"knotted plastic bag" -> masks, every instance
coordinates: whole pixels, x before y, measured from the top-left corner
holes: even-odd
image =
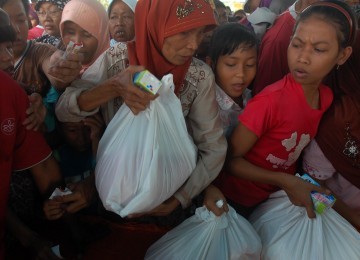
[[[269,199],[260,205],[253,213],[250,217],[250,221],[261,238],[263,247],[261,259],[268,260],[303,260],[305,259],[318,260],[360,259],[360,235],[355,228],[334,210],[331,208],[321,215],[316,213],[316,219],[309,219],[305,208],[293,205],[285,192],[281,190],[271,195]]]
[[[190,175],[195,167],[197,158],[197,149],[188,133],[183,115],[180,101],[174,93],[173,77],[170,73],[162,78],[162,86],[159,91],[159,97],[152,101],[146,110],[135,116],[126,105],[122,105],[108,126],[99,144],[97,155],[97,164],[95,172],[97,190],[105,208],[118,214],[123,217],[135,213],[143,213],[151,210],[173,195]]]
[[[229,212],[218,217],[204,207],[196,209],[195,215],[189,218],[166,234],[151,246],[146,253],[145,259],[150,260],[155,259],[180,260],[199,260],[203,259],[210,260],[217,260],[221,259],[232,260],[238,259],[245,260],[256,260],[260,259],[261,245],[260,239],[251,225],[248,221],[236,213],[234,209],[229,206]]]

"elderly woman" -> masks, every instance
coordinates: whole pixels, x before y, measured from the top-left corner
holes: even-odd
[[[196,50],[205,32],[211,30],[215,25],[213,10],[209,0],[171,0],[167,1],[155,0],[140,0],[137,4],[135,15],[136,41],[125,44],[120,43],[106,51],[83,75],[82,79],[75,81],[61,96],[56,108],[56,113],[60,120],[67,121],[77,121],[86,116],[96,113],[100,107],[106,123],[110,122],[118,109],[123,103],[127,104],[135,114],[145,109],[154,97],[140,90],[132,84],[132,77],[134,72],[147,69],[159,78],[169,73],[174,74],[175,92],[181,101],[183,113],[189,132],[198,148],[198,159],[196,167],[187,181],[171,198],[150,213],[156,215],[167,215],[180,205],[187,207],[193,198],[201,192],[218,174],[223,164],[227,147],[226,141],[222,134],[222,129],[215,97],[215,86],[213,73],[207,65],[192,57]],[[71,202],[75,194],[62,197],[64,202]],[[140,65],[145,67],[135,66],[127,66],[132,65]]]
[[[109,22],[109,29],[111,37],[110,45],[113,46],[118,42],[125,42],[133,40],[135,35],[134,21],[134,17],[135,9],[137,2],[137,0],[113,0],[109,6],[108,10]]]
[[[73,0],[67,3],[63,11],[60,24],[60,32],[64,44],[66,45],[71,41],[78,43],[82,43],[82,47],[79,51],[83,58],[82,63],[82,73],[92,64],[93,64],[98,57],[110,47],[110,38],[108,30],[109,21],[104,7],[96,0]]]
[[[44,29],[43,35],[35,40],[37,42],[47,43],[59,48],[63,48],[61,41],[60,30],[59,26],[62,15],[63,10],[65,5],[69,0],[39,0],[35,6],[35,10],[39,18],[40,23]]]

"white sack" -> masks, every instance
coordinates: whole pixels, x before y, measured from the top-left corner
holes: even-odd
[[[260,239],[249,222],[241,216],[237,214],[233,208],[229,207],[229,212],[218,217],[204,207],[196,209],[195,215],[189,218],[163,236],[149,248],[144,259],[152,260],[151,259],[157,260],[161,259],[172,260],[199,260],[203,259],[210,260],[233,260],[237,259],[246,260],[256,260],[260,259],[261,245]]]
[[[250,221],[261,238],[263,246],[261,257],[264,260],[351,260],[360,259],[360,235],[355,228],[335,211],[331,208],[321,215],[317,214],[315,219],[309,219],[305,208],[293,205],[285,192],[281,190],[271,195],[269,199],[260,205],[253,213],[250,217]]]
[[[163,84],[159,92],[159,97],[150,103],[149,108],[135,116],[126,105],[122,105],[108,126],[100,142],[97,154],[96,179],[97,190],[105,208],[118,214],[123,217],[133,213],[143,213],[151,210],[173,195],[191,174],[196,165],[197,153],[196,147],[188,133],[183,115],[180,101],[174,93],[173,77],[170,73],[161,80]]]

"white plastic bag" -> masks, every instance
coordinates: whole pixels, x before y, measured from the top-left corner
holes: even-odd
[[[152,260],[150,259],[183,260],[199,260],[203,259],[210,260],[232,260],[239,259],[243,260],[260,259],[261,245],[260,239],[251,225],[248,221],[236,213],[234,209],[229,206],[229,212],[218,217],[204,207],[196,209],[195,215],[189,218],[166,234],[151,246],[146,253],[145,259]]]
[[[331,208],[321,215],[317,214],[315,219],[309,219],[305,208],[293,205],[284,191],[278,191],[270,196],[270,198],[259,206],[250,217],[250,221],[260,236],[262,241],[263,247],[261,259],[268,260],[308,260],[351,260],[360,259],[360,235],[355,228],[342,217],[333,209]]]
[[[196,165],[197,150],[187,130],[180,102],[174,93],[173,76],[170,74],[163,77],[159,97],[150,103],[149,108],[135,116],[125,104],[121,107],[109,124],[100,142],[97,155],[96,178],[96,187],[105,208],[118,214],[123,217],[133,213],[143,213],[151,210],[173,195],[191,174]]]

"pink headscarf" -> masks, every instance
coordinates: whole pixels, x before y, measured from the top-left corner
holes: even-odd
[[[97,39],[98,43],[97,49],[93,57],[92,61],[88,64],[83,65],[84,70],[91,65],[100,55],[110,47],[110,38],[108,26],[108,17],[105,8],[96,0],[70,0],[65,6],[63,10],[62,17],[60,24],[60,28],[61,36],[63,37],[64,24],[67,20],[75,23],[93,35]]]

